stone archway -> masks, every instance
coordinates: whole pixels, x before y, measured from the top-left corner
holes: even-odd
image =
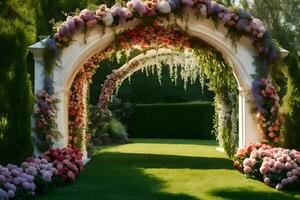
[[[257,127],[257,123],[251,111],[251,106],[249,100],[251,97],[251,85],[254,80],[250,75],[255,74],[254,58],[257,54],[249,38],[243,37],[233,46],[230,40],[226,38],[227,31],[223,23],[216,28],[215,24],[210,19],[203,19],[199,20],[194,12],[189,12],[186,20],[178,20],[173,17],[169,20],[164,20],[164,23],[170,25],[175,24],[185,30],[189,34],[203,40],[215,48],[223,54],[225,60],[233,67],[233,72],[239,86],[239,147],[245,146],[248,143],[261,141],[261,136]],[[54,85],[55,94],[60,101],[58,104],[59,109],[57,117],[58,130],[62,133],[62,138],[54,143],[56,147],[63,147],[68,145],[68,97],[70,88],[74,78],[82,65],[96,52],[103,50],[114,41],[115,32],[120,33],[136,26],[141,22],[138,18],[118,26],[113,30],[106,27],[104,32],[100,27],[96,27],[88,31],[87,36],[82,33],[77,34],[72,37],[74,41],[68,47],[63,49],[62,53],[58,61],[60,68],[55,68],[52,74]],[[35,63],[35,81],[34,90],[36,92],[43,88],[43,73],[44,67],[42,53],[44,48],[43,41],[30,46],[30,50],[34,53]],[[282,55],[287,53],[282,51]]]

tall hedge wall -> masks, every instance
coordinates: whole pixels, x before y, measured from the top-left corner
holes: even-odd
[[[134,112],[129,119],[128,130],[130,137],[141,138],[162,138],[185,139],[214,139],[215,137],[212,133],[213,127],[214,107],[212,102],[190,102],[190,103],[152,104],[137,104],[135,107]]]

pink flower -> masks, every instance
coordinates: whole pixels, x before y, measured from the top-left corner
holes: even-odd
[[[251,166],[252,164],[252,163],[251,159],[247,158],[243,161],[243,165],[246,166]]]
[[[67,176],[73,181],[75,181],[75,175],[72,171],[68,171]]]
[[[291,162],[286,162],[285,164],[285,168],[288,170],[292,169],[293,166]]]
[[[247,174],[251,172],[252,170],[252,168],[247,166],[245,167],[244,168],[244,173]]]
[[[268,173],[269,169],[267,167],[263,166],[259,168],[261,169],[260,170],[261,174],[265,174]]]
[[[269,137],[274,138],[276,136],[274,132],[270,132],[269,135]]]

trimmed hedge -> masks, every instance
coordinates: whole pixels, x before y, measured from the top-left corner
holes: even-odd
[[[156,138],[185,139],[214,139],[215,137],[212,133],[213,128],[214,106],[212,102],[188,102],[190,103],[152,104],[136,104],[134,111],[129,120],[128,127],[129,136],[137,138]]]

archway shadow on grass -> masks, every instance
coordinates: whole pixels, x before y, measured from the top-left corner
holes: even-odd
[[[77,181],[73,184],[58,188],[44,195],[39,196],[38,199],[45,200],[51,199],[64,200],[74,199],[79,200],[101,199],[102,200],[198,200],[200,199],[184,194],[173,194],[162,192],[161,191],[165,184],[162,180],[144,173],[143,168],[156,168],[179,169],[187,168],[194,169],[232,169],[232,163],[229,159],[221,158],[192,157],[184,156],[163,155],[149,154],[125,153],[113,152],[103,152],[95,155],[84,171],[79,176]]]
[[[296,193],[292,192],[285,191],[287,192],[280,192],[280,193],[274,190],[274,192],[270,191],[271,192],[262,192],[253,190],[250,188],[247,189],[243,188],[234,188],[230,189],[225,189],[227,190],[220,189],[211,191],[210,193],[212,196],[219,197],[223,198],[227,200],[299,200],[300,198],[293,197]]]
[[[161,191],[165,186],[165,182],[158,178],[145,173],[142,168],[180,168],[203,169],[218,169],[217,165],[225,166],[225,168],[229,168],[231,162],[226,159],[177,156],[162,155],[142,154],[122,153],[118,153],[103,152],[95,155],[91,161],[80,175],[75,183],[55,189],[44,195],[40,195],[35,199],[44,200],[75,200],[132,200],[200,200],[202,199],[185,194],[174,194]]]
[[[216,146],[218,145],[216,140],[210,140],[186,139],[163,139],[159,138],[159,139],[152,138],[144,139],[146,138],[139,139],[141,138],[129,138],[134,142],[140,142],[150,144],[170,144],[191,145],[199,145],[212,146]],[[102,148],[106,146],[101,147]]]
[[[92,160],[98,159],[98,158],[105,162],[98,166],[102,167],[111,166],[129,166],[135,168],[154,168],[177,169],[186,169],[184,168],[193,169],[224,169],[233,170],[232,161],[226,158],[204,157],[195,157],[187,156],[171,155],[149,154],[132,153],[110,152],[106,152],[95,155]]]

